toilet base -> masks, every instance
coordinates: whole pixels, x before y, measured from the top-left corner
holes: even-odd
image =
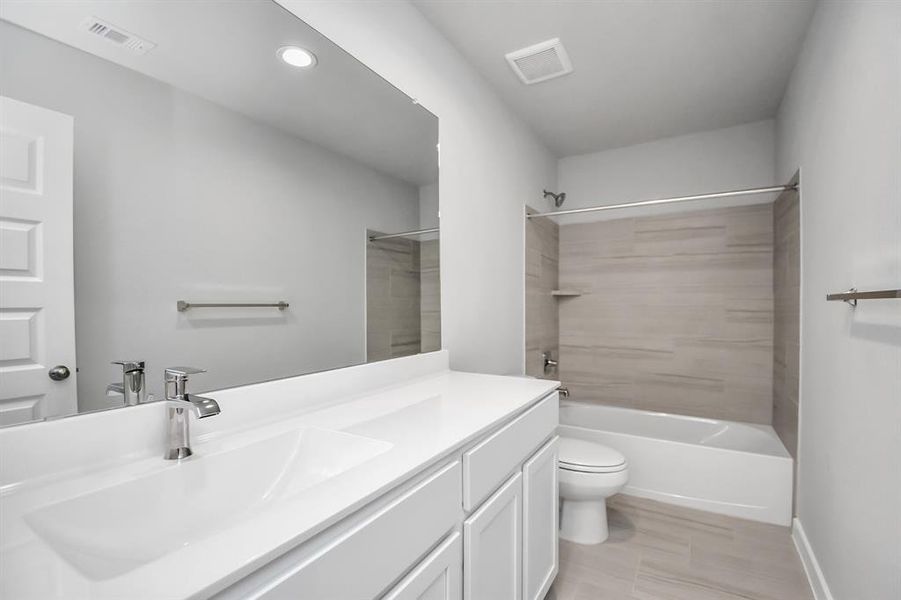
[[[561,499],[561,519],[559,537],[567,541],[585,545],[593,545],[603,543],[608,537],[609,533],[606,508],[606,499],[585,500],[581,501]]]

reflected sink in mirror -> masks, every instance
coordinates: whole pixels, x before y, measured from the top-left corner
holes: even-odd
[[[257,513],[262,509],[329,480],[389,450],[391,443],[331,430],[307,428],[208,455],[199,455],[148,475],[41,508],[25,516],[26,522],[53,550],[83,575],[94,580],[103,580],[118,576],[180,548],[191,544]]]

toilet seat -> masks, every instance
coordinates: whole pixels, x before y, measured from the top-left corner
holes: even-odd
[[[606,507],[607,499],[623,490],[629,479],[629,470],[624,456],[616,450],[588,440],[560,436],[558,451],[558,488],[560,500],[560,538],[577,544],[598,544],[605,541],[609,534]]]
[[[560,441],[558,462],[561,469],[569,471],[585,473],[612,473],[622,471],[627,468],[625,457],[619,452],[606,446],[585,440],[561,437]]]
[[[561,470],[579,473],[616,473],[624,470],[628,467],[625,463],[615,466],[607,467],[603,467],[579,465],[572,465],[561,463],[558,465]]]

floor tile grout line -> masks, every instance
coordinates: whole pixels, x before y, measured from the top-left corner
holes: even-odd
[[[793,598],[798,590],[794,577],[782,578],[783,573],[776,574],[777,584],[790,586],[771,590],[745,588],[746,579],[763,577],[772,579],[764,574],[769,567],[764,563],[754,562],[755,544],[771,545],[775,548],[790,547],[795,564],[800,564],[794,544],[785,545],[790,536],[788,529],[740,519],[720,519],[716,515],[696,514],[650,501],[631,502],[625,501],[618,506],[612,502],[611,508],[624,516],[632,535],[616,536],[608,544],[636,551],[631,579],[613,576],[627,586],[630,597],[635,598],[637,593],[646,594],[640,589],[639,580],[643,574],[660,584],[666,585],[667,577],[654,576],[654,567],[650,566],[658,557],[666,573],[666,562],[676,558],[675,569],[689,569],[684,573],[685,583],[715,590],[720,590],[737,598],[748,598],[774,600]],[[722,555],[728,559],[722,570],[726,578],[715,577],[709,582],[692,574],[700,548],[708,543],[713,544],[710,551],[714,557]],[[686,541],[671,552],[637,540],[631,541],[635,534],[651,536],[673,534],[672,527],[676,528],[675,538]],[[591,571],[590,560],[604,560],[604,552],[598,552],[583,565]],[[618,525],[611,521],[611,533],[616,534]],[[752,562],[743,567],[743,557]],[[797,580],[806,585],[806,577]],[[806,598],[813,598],[808,588]],[[744,543],[750,543],[752,548],[745,548]],[[580,552],[576,546],[571,552]],[[739,561],[729,565],[729,560]],[[711,568],[718,569],[714,563]]]

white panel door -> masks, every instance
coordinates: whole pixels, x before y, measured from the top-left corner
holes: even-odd
[[[558,437],[554,438],[533,455],[523,466],[523,600],[542,600],[556,577],[558,568],[558,487],[557,480]]]
[[[427,557],[416,566],[413,571],[385,596],[382,600],[462,600],[462,535],[458,532],[454,532]]]
[[[520,600],[522,576],[521,530],[522,526],[522,474],[518,472],[512,477],[492,496],[481,505],[470,518],[464,522],[464,600]]]
[[[77,407],[76,394],[73,272],[73,120],[70,116],[0,96],[0,425],[15,423],[75,412]],[[53,371],[58,380],[51,379],[51,370],[58,366],[66,368]]]

